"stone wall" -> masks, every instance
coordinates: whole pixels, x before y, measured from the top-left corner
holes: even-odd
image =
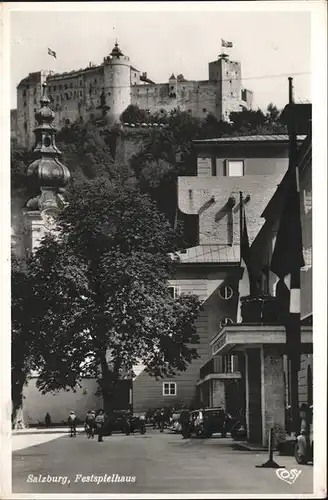
[[[23,393],[23,397],[24,419],[27,424],[33,424],[44,423],[44,419],[47,412],[49,412],[53,424],[60,424],[67,423],[68,414],[72,410],[76,411],[77,418],[83,422],[87,410],[92,409],[96,410],[102,408],[102,398],[95,395],[98,385],[95,379],[83,379],[81,386],[76,388],[76,392],[61,390],[60,391],[43,395],[36,387],[36,382],[37,378],[33,377],[24,388]]]

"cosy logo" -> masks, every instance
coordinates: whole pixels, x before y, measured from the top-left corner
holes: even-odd
[[[297,469],[291,469],[290,471],[286,469],[280,468],[276,470],[276,473],[279,479],[288,483],[289,484],[293,484],[299,476],[300,475],[302,471]]]

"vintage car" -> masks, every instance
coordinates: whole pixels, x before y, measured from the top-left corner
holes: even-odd
[[[194,411],[190,413],[190,428],[189,433],[190,435],[194,434],[197,436],[205,438],[210,438],[215,433],[220,433],[222,437],[226,437],[227,433],[232,429],[237,420],[226,413],[222,407],[218,407],[214,408],[207,408]]]
[[[129,417],[130,429],[131,433],[135,433],[134,432],[139,430],[140,434],[145,434],[146,430],[146,418],[145,414],[133,414],[133,415]]]
[[[130,416],[129,412],[125,411],[114,411],[110,416],[106,416],[105,422],[103,430],[103,436],[110,436],[114,432],[121,432],[127,435],[131,434],[130,420]]]

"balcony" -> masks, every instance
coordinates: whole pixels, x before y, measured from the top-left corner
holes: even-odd
[[[216,356],[210,359],[206,364],[201,367],[200,372],[200,378],[197,386],[208,380],[216,379],[220,380],[229,379],[234,379],[241,378],[238,356],[234,355],[229,355],[225,356]]]
[[[278,325],[268,325],[241,323],[235,323],[224,327],[215,335],[210,344],[212,348],[212,355],[215,356],[235,355],[239,353],[245,352],[245,349],[261,347],[265,345],[271,345],[282,354],[286,354],[286,336],[285,327]],[[312,354],[312,326],[301,326],[301,352],[305,354]]]

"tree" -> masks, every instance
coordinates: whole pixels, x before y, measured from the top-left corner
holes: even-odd
[[[228,122],[222,120],[218,120],[211,112],[206,117],[201,123],[199,127],[197,135],[197,139],[217,138],[226,135],[231,135],[233,132],[232,125]]]
[[[109,139],[109,134],[105,135],[95,122],[82,123],[76,122],[61,129],[57,135],[58,148],[63,152],[63,160],[73,175],[74,179],[81,180],[85,178],[90,179],[102,176],[109,177],[113,176],[113,168],[114,162],[113,153]]]
[[[158,208],[168,219],[173,224],[177,217],[177,196],[176,183],[179,175],[195,175],[196,172],[192,149],[192,141],[195,137],[200,123],[197,118],[192,117],[189,113],[174,109],[162,120],[166,127],[151,128],[143,135],[143,146],[140,152],[133,156],[130,163],[142,191],[149,194],[156,203]]]
[[[14,191],[21,190],[25,188],[25,173],[27,165],[28,157],[28,150],[18,145],[17,141],[11,138],[11,147],[10,151],[11,155],[11,188],[12,192]]]
[[[123,123],[133,123],[131,124],[140,123],[144,123],[149,121],[149,116],[145,110],[141,109],[136,105],[134,105],[130,104],[121,115],[119,120]]]
[[[13,428],[24,422],[22,410],[23,388],[27,381],[28,375],[33,367],[34,363],[33,338],[30,334],[29,314],[30,310],[28,273],[25,262],[12,255],[11,262],[11,301],[12,323],[12,340],[11,379],[12,401],[12,422]]]
[[[186,369],[189,363],[198,356],[196,349],[188,345],[195,334],[194,322],[200,307],[199,299],[191,294],[173,301],[168,291],[167,282],[174,272],[175,266],[168,253],[177,250],[179,243],[179,236],[147,196],[132,187],[113,184],[102,179],[75,184],[68,194],[68,204],[58,219],[58,232],[56,237],[48,235],[35,253],[29,266],[30,291],[33,303],[33,317],[29,327],[38,332],[37,355],[40,371],[38,386],[42,392],[75,386],[85,374],[96,376],[100,385],[106,409],[112,404],[119,378],[124,370],[141,361],[152,376],[173,375]]]

